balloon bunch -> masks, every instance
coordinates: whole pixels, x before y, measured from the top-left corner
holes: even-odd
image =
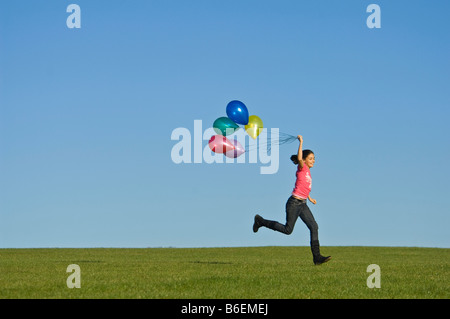
[[[256,139],[263,129],[263,122],[257,115],[249,115],[247,107],[240,101],[234,100],[229,102],[226,108],[227,117],[220,117],[214,121],[213,125],[214,131],[218,134],[211,137],[209,141],[209,146],[212,151],[216,153],[223,153],[226,157],[235,158],[243,154],[245,150],[237,140],[233,139],[230,141],[226,136],[230,135],[240,129],[239,124],[244,125],[245,130],[250,137]]]

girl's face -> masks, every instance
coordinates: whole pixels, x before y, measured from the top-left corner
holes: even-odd
[[[312,168],[314,165],[315,161],[315,157],[313,153],[312,153],[308,155],[304,161],[304,162],[307,166],[308,168]]]

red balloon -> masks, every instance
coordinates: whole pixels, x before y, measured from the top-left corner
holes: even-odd
[[[211,150],[216,153],[225,153],[228,151],[234,151],[235,149],[235,144],[229,141],[225,136],[219,135],[213,135],[210,140],[208,144]]]

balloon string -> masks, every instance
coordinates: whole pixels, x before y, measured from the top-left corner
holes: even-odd
[[[267,148],[267,152],[269,152],[274,145],[283,145],[291,143],[298,139],[297,136],[296,136],[281,132],[279,132],[278,137],[278,138],[267,137],[266,141],[261,141],[258,137],[257,140],[259,140],[254,142],[256,143],[252,143],[253,145],[246,146],[245,149],[246,152],[252,151],[258,149],[263,146]]]

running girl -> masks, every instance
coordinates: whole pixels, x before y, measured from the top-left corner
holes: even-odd
[[[330,260],[331,256],[324,257],[320,253],[320,248],[318,236],[318,226],[307,204],[307,199],[315,205],[317,201],[309,196],[312,184],[312,180],[310,170],[314,165],[315,161],[314,153],[310,150],[302,150],[303,144],[303,138],[300,134],[297,137],[300,142],[298,153],[290,157],[293,163],[297,165],[296,180],[295,186],[291,196],[286,203],[286,222],[284,225],[276,221],[267,220],[257,214],[254,218],[253,231],[256,233],[260,227],[264,226],[268,228],[288,235],[292,233],[296,222],[299,216],[310,230],[310,243],[314,264],[319,265]]]

